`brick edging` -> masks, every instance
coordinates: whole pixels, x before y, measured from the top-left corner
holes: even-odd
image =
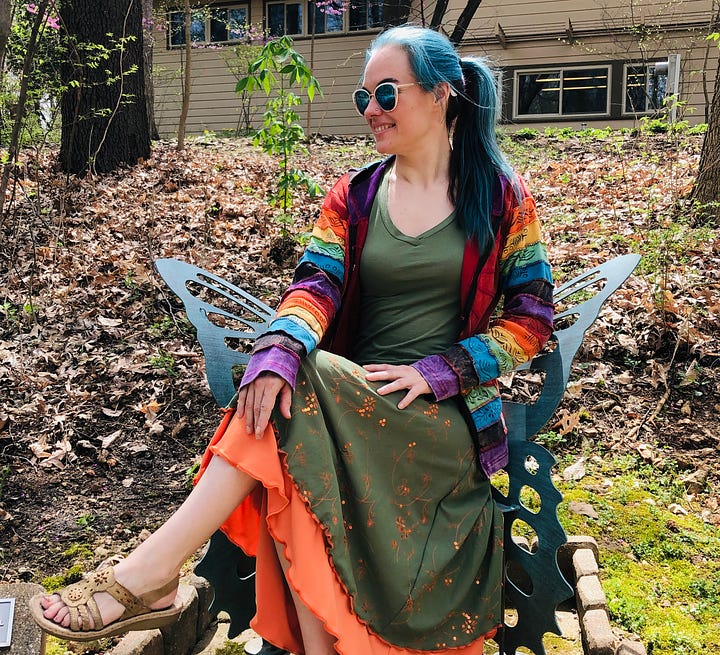
[[[599,579],[599,549],[595,539],[587,536],[568,537],[567,543],[558,550],[558,564],[566,578],[574,583],[576,604],[584,651],[586,655],[646,655],[646,649],[641,642],[625,638],[621,639],[616,636],[611,628],[606,598]]]

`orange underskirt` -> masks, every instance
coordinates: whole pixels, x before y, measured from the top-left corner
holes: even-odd
[[[233,420],[234,410],[223,410],[225,414],[203,457],[196,481],[204,472],[212,456],[218,455],[237,468],[246,472],[261,483],[236,509],[221,528],[231,541],[256,558],[256,591],[257,613],[250,626],[270,643],[299,655],[304,653],[297,616],[273,542],[283,543],[285,556],[290,565],[286,578],[309,609],[323,621],[325,629],[337,638],[335,648],[342,655],[416,655],[423,653],[451,652],[455,655],[482,655],[484,640],[494,636],[495,630],[467,645],[430,651],[405,648],[392,645],[373,632],[353,611],[352,601],[332,565],[323,528],[300,495],[287,470],[284,453],[278,450],[274,431],[270,426],[260,440],[247,433],[243,421]]]

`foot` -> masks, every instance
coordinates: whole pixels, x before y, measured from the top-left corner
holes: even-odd
[[[121,560],[113,566],[116,581],[134,595],[141,599],[164,587],[170,581],[149,579],[144,571],[136,570],[129,560]],[[107,592],[98,592],[93,595],[93,599],[97,604],[97,608],[102,621],[102,625],[95,625],[96,622],[91,613],[79,618],[81,631],[96,630],[117,621],[126,612],[126,607]],[[70,610],[58,593],[42,597],[40,604],[45,618],[64,628],[69,628],[71,623]],[[144,601],[148,608],[152,610],[160,610],[171,606],[175,600],[177,593],[176,585],[169,593],[158,597],[155,593],[150,602]]]

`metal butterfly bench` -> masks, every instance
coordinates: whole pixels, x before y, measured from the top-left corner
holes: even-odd
[[[505,623],[496,638],[501,654],[514,655],[521,645],[536,655],[546,655],[542,636],[547,632],[561,634],[555,615],[556,608],[574,594],[558,567],[557,550],[568,540],[557,516],[557,507],[563,498],[550,478],[555,458],[543,447],[531,440],[550,419],[561,400],[570,376],[572,362],[587,330],[596,319],[604,302],[627,279],[641,258],[636,255],[623,255],[585,272],[557,288],[553,294],[556,311],[554,331],[548,347],[518,370],[527,370],[543,383],[533,402],[503,401],[508,432],[509,462],[504,473],[493,479],[493,494],[504,515],[505,549],[505,570],[504,591]],[[219,406],[227,405],[236,391],[235,368],[247,363],[252,342],[265,331],[275,311],[237,286],[198,267],[176,259],[160,259],[155,262],[156,270],[184,305],[188,320],[194,325],[205,357],[206,374],[211,392]],[[246,628],[255,611],[254,562],[219,531],[212,536],[207,551],[195,569],[197,574],[207,579],[214,588],[213,612],[226,611],[231,619],[228,635],[231,639]],[[284,652],[264,641],[260,655],[275,655]]]

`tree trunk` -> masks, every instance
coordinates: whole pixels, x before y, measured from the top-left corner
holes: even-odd
[[[0,73],[4,68],[4,56],[11,28],[12,14],[12,5],[11,0],[0,0]]]
[[[191,17],[190,0],[185,0],[184,4],[185,18],[185,38],[184,61],[184,78],[182,102],[181,112],[178,125],[177,146],[177,150],[183,150],[184,148],[187,116],[189,109],[191,78],[191,55],[192,51],[191,32]]]
[[[63,82],[68,88],[61,101],[62,125],[60,163],[65,171],[80,174],[90,170],[97,173],[108,172],[123,164],[132,165],[151,154],[147,110],[145,100],[141,0],[106,0],[100,8],[95,0],[65,0],[60,6],[61,16],[74,43],[62,71]]]
[[[154,25],[153,10],[153,0],[142,0],[143,44],[144,81],[146,110],[148,119],[149,135],[151,140],[155,140],[159,139],[159,134],[154,114],[154,93],[153,70]]]
[[[707,131],[704,140],[699,163],[698,172],[690,198],[706,208],[700,207],[700,214],[720,216],[720,55],[718,61],[718,69],[716,75]]]

